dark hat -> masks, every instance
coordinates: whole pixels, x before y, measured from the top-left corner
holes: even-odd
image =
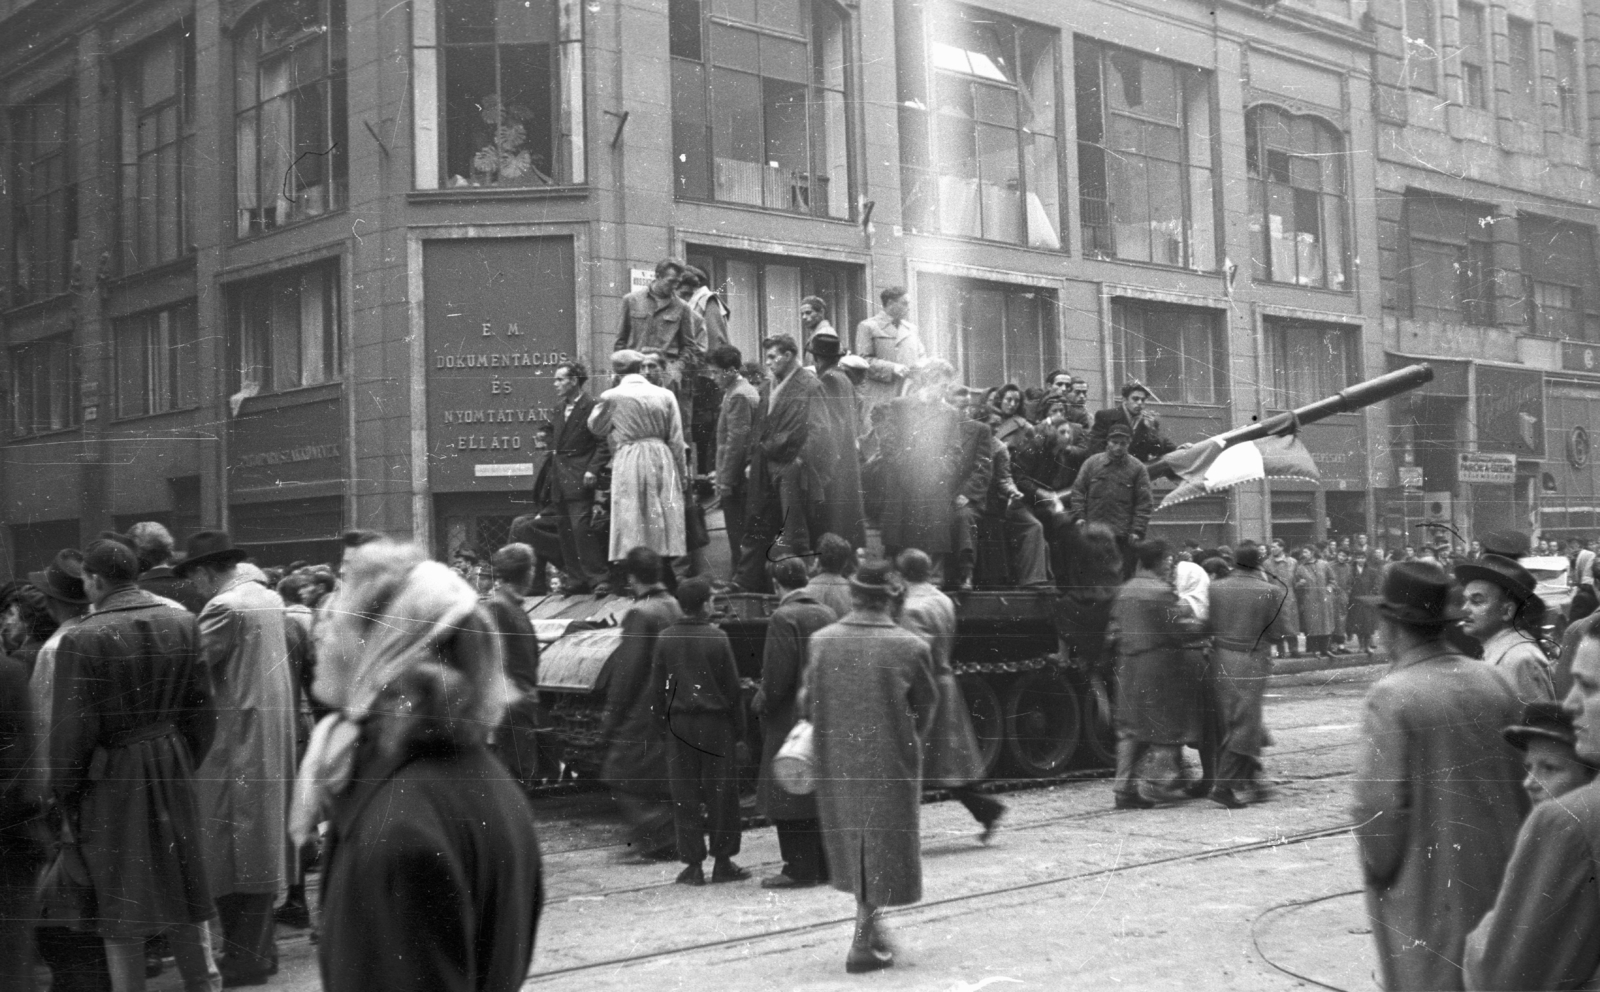
[[[1541,701],[1528,704],[1520,724],[1504,728],[1502,734],[1505,740],[1519,750],[1526,750],[1531,738],[1547,739],[1575,746],[1576,740],[1573,719],[1560,703]]]
[[[840,340],[836,334],[820,332],[811,337],[808,347],[812,354],[820,358],[834,359],[839,357],[841,353],[841,347]]]
[[[1242,546],[1233,554],[1237,565],[1242,568],[1259,568],[1262,557],[1262,550],[1259,545],[1251,544]]]
[[[898,575],[889,562],[875,561],[861,565],[849,579],[852,589],[867,593],[889,596],[898,595],[902,590]]]
[[[182,579],[200,565],[215,564],[224,567],[234,565],[248,557],[247,552],[234,547],[228,533],[216,530],[198,531],[188,539],[183,560],[173,565],[173,573]]]
[[[78,549],[69,548],[59,551],[49,566],[43,571],[29,573],[28,581],[46,596],[61,602],[81,605],[89,602],[85,589],[82,569],[83,555]]]
[[[1111,424],[1107,432],[1108,439],[1116,437],[1122,437],[1131,439],[1132,435],[1131,428],[1124,422],[1118,421]]]
[[[1530,536],[1520,531],[1494,531],[1482,536],[1480,543],[1485,554],[1491,554],[1513,559],[1518,559],[1529,555],[1532,546]]]
[[[133,582],[141,572],[139,560],[134,550],[121,540],[102,538],[90,544],[84,553],[82,567],[83,573],[95,575],[115,583]]]
[[[1537,582],[1533,575],[1515,560],[1496,554],[1486,554],[1476,560],[1457,564],[1454,569],[1457,581],[1464,585],[1469,582],[1477,580],[1487,581],[1503,589],[1524,609],[1536,614],[1544,613],[1544,603],[1534,592]]]
[[[1376,608],[1379,613],[1399,622],[1414,625],[1442,625],[1462,619],[1464,614],[1451,603],[1452,585],[1449,576],[1438,565],[1423,561],[1403,561],[1390,564],[1384,572],[1381,595],[1356,597],[1357,601]]]

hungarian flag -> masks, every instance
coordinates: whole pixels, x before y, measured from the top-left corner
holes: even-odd
[[[1267,478],[1320,482],[1320,475],[1310,453],[1295,434],[1268,437],[1223,448],[1215,438],[1169,454],[1164,459],[1166,467],[1179,478],[1180,484],[1162,500],[1157,509],[1164,509],[1197,497],[1221,491],[1243,483]]]

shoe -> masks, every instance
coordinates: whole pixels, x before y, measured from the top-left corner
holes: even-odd
[[[586,583],[582,583],[569,586],[563,586],[561,594],[564,597],[591,595],[595,588]]]
[[[1188,798],[1195,799],[1205,798],[1211,791],[1211,787],[1207,785],[1204,781],[1196,781],[1184,787],[1183,792]]]
[[[822,884],[821,880],[815,880],[797,879],[782,873],[762,879],[760,883],[761,888],[770,890],[810,888]]]
[[[747,869],[739,866],[728,858],[718,858],[715,863],[711,880],[714,884],[721,883],[742,881],[751,877],[751,872]]]
[[[875,949],[871,947],[859,947],[852,945],[846,961],[846,972],[852,974],[860,974],[893,967],[894,957],[892,953]]]
[[[1136,794],[1116,794],[1115,798],[1114,809],[1147,809],[1154,808],[1155,803]]]
[[[698,863],[687,864],[675,880],[676,884],[681,884],[695,886],[703,886],[706,882],[702,866]]]
[[[1211,800],[1228,809],[1244,809],[1248,804],[1236,796],[1233,790],[1227,787],[1217,787],[1211,791],[1210,796]]]
[[[289,901],[275,911],[274,918],[276,923],[295,929],[307,929],[311,925],[309,910],[304,902]]]
[[[1276,796],[1276,788],[1268,783],[1257,781],[1249,789],[1250,803],[1260,803],[1269,801]]]
[[[258,967],[248,968],[233,964],[225,959],[217,964],[224,988],[266,985],[270,976],[267,969]]]
[[[986,845],[990,844],[997,830],[999,821],[1004,815],[1004,809],[994,814],[992,818],[982,824],[982,829],[978,837],[980,843]]]
[[[147,949],[145,956],[145,975],[147,979],[159,977],[163,973],[164,967],[163,957],[157,952],[153,952]]]

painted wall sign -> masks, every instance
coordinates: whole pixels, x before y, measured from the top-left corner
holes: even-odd
[[[1458,457],[1458,482],[1465,483],[1515,485],[1517,474],[1517,460],[1515,454],[1484,452],[1459,452]]]
[[[556,367],[576,359],[576,320],[573,246],[570,237],[437,240],[425,242],[423,263],[429,484],[434,492],[526,490],[543,459],[554,401],[552,382]]]
[[[345,472],[343,433],[344,422],[339,395],[307,402],[278,403],[275,397],[251,398],[241,408],[241,414],[230,422],[228,461],[230,490],[281,489],[285,498],[293,498],[292,486],[343,479]]]

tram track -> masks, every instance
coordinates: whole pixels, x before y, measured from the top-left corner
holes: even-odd
[[[1353,822],[1259,840],[1221,846],[1101,868],[1083,870],[921,902],[917,905],[883,911],[886,917],[908,917],[930,910],[1061,885],[1171,865],[1192,863],[1300,844],[1346,834],[1356,827]],[[534,972],[525,980],[524,987],[548,982],[568,975],[629,966],[682,954],[733,947],[779,938],[816,932],[855,923],[853,914],[708,941],[692,942],[659,949]],[[1080,816],[1110,813],[1114,811],[1091,811]]]

